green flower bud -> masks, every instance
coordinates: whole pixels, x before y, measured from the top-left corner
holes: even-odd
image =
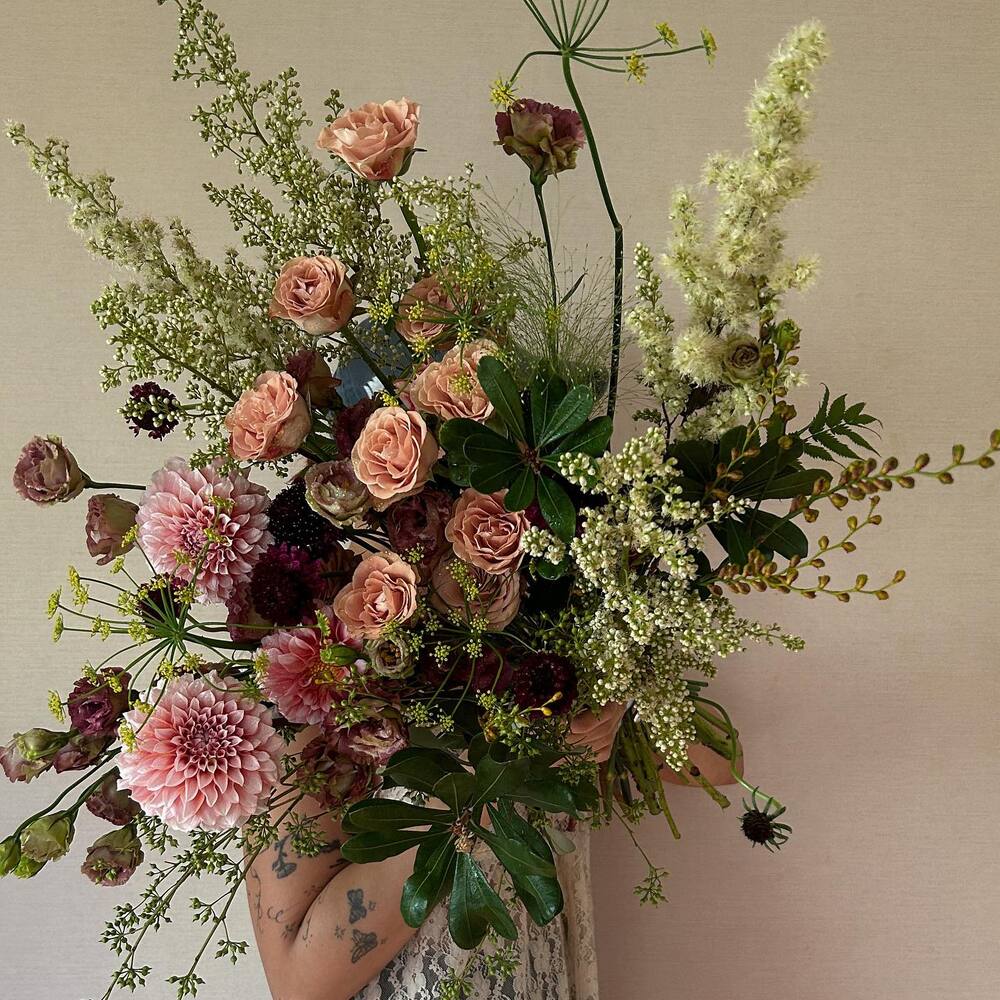
[[[22,734],[16,734],[15,738],[18,750],[26,761],[33,762],[50,758],[68,742],[69,733],[52,731],[41,728],[34,728]]]
[[[66,854],[72,842],[74,831],[74,816],[66,811],[41,817],[27,826],[21,834],[21,850],[23,855],[35,861],[44,862],[57,859]]]
[[[726,340],[723,345],[722,362],[723,370],[727,378],[734,382],[750,381],[760,375],[763,368],[763,360],[760,345],[756,337],[748,334],[739,334]]]
[[[776,347],[781,351],[785,353],[792,350],[798,346],[800,339],[800,328],[795,322],[789,319],[784,319],[776,328],[773,335],[773,340]]]
[[[21,852],[18,840],[14,837],[9,837],[0,844],[0,877],[4,877],[14,871],[17,867],[21,859]]]
[[[22,879],[32,878],[45,866],[46,862],[42,862],[36,861],[22,854],[19,862],[14,871],[15,877]]]

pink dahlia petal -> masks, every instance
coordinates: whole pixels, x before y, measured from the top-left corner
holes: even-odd
[[[233,689],[239,686],[213,672],[203,677],[184,677],[170,682],[153,700],[155,707],[150,717],[135,709],[125,716],[137,734],[134,749],[122,751],[119,759],[120,789],[127,789],[142,810],[178,830],[222,831],[238,825],[262,811],[279,780],[279,766],[285,743],[273,727],[271,713],[265,706]]]
[[[182,459],[174,458],[155,474],[143,497],[136,519],[140,544],[158,573],[171,574],[185,582],[191,582],[196,570],[200,602],[225,602],[237,584],[246,581],[259,558],[272,542],[266,512],[269,502],[266,491],[237,472],[222,475],[217,464],[193,470]]]

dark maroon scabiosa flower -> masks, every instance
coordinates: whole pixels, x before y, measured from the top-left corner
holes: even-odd
[[[162,634],[165,627],[176,620],[185,608],[177,594],[187,585],[179,577],[173,577],[167,574],[159,574],[140,588],[137,606],[140,617],[157,634]]]
[[[135,435],[145,432],[150,438],[160,440],[176,428],[180,421],[182,410],[176,396],[170,391],[151,381],[132,385],[128,398],[120,411]]]
[[[564,715],[572,707],[577,695],[577,680],[574,666],[568,658],[552,653],[543,652],[530,654],[520,659],[514,671],[512,690],[515,701],[521,708],[532,711],[533,716]]]
[[[118,788],[120,775],[117,768],[113,768],[105,777],[99,786],[85,801],[86,808],[95,816],[117,826],[126,826],[140,814],[140,808],[127,791]]]
[[[370,764],[362,763],[335,749],[326,736],[319,736],[309,743],[300,754],[300,766],[295,773],[296,784],[304,792],[314,798],[326,809],[338,809],[360,799],[379,786],[379,780]]]
[[[268,510],[268,527],[276,542],[285,543],[303,549],[316,558],[325,558],[337,544],[342,535],[337,528],[311,508],[306,499],[306,485],[303,479],[297,479],[275,495]]]
[[[353,447],[370,415],[377,409],[378,405],[374,399],[366,397],[340,411],[337,416],[334,434],[336,443],[341,456],[346,457],[350,456]]]
[[[102,670],[96,682],[85,677],[78,680],[67,698],[68,712],[74,728],[83,736],[105,737],[114,735],[124,711],[128,708],[130,676],[119,667],[110,667]]]
[[[745,811],[740,820],[743,835],[755,846],[762,845],[772,852],[780,849],[788,839],[793,829],[788,825],[777,821],[779,817],[785,813],[786,809],[772,797],[768,797],[762,806],[758,803],[758,790],[754,788],[750,803],[743,801]]]
[[[400,553],[406,553],[413,549],[420,549],[421,557],[414,565],[423,581],[428,578],[437,559],[449,546],[444,532],[453,508],[453,497],[444,490],[429,485],[418,494],[405,498],[390,506],[384,517],[384,526],[391,548]]]
[[[507,155],[517,155],[530,167],[532,184],[540,185],[550,176],[575,167],[577,154],[586,141],[581,118],[576,111],[529,99],[518,100],[509,110],[497,113],[495,120],[498,142]]]
[[[300,624],[313,609],[316,598],[321,594],[323,586],[322,563],[312,557],[306,549],[284,542],[270,547],[255,565],[249,583],[249,597],[255,612],[268,621],[284,626]]]
[[[81,868],[82,873],[96,885],[119,886],[128,881],[144,859],[142,848],[134,827],[129,826],[122,829],[113,831],[98,838],[89,848],[84,862]]]

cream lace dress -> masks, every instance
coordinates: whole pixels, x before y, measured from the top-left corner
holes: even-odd
[[[519,930],[520,964],[514,974],[499,981],[476,969],[472,975],[474,1000],[599,1000],[590,874],[589,827],[582,825],[566,831],[576,850],[555,859],[565,898],[564,912],[543,928],[534,924],[522,908],[512,914]],[[447,925],[447,901],[438,905],[412,939],[371,984],[355,996],[355,1000],[436,1000],[439,986],[450,970],[463,967],[468,954],[452,942]],[[485,845],[477,844],[474,854],[491,881],[495,883],[499,864]]]

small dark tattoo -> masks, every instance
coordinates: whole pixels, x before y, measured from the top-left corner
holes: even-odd
[[[337,939],[343,939],[345,935],[345,931],[343,927],[338,924],[334,930],[334,934]]]
[[[289,861],[286,856],[286,851],[290,837],[288,835],[278,840],[274,847],[278,855],[272,865],[272,869],[275,873],[278,879],[283,879],[294,873],[298,866],[296,862]]]
[[[251,868],[249,872],[249,878],[252,880],[253,884],[248,881],[247,886],[249,899],[252,907],[252,916],[257,926],[259,926],[263,918],[262,903],[262,887],[260,877],[256,870]]]
[[[356,963],[375,948],[378,943],[378,937],[376,933],[372,932],[363,932],[357,929],[352,930],[353,946],[351,956],[352,963]]]
[[[370,902],[366,907],[364,900],[364,894],[361,888],[347,890],[347,898],[350,906],[349,921],[351,924],[355,923],[364,918],[373,907]]]

